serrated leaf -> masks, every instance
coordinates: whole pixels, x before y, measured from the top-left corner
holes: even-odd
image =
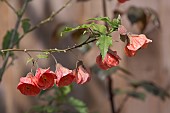
[[[22,22],[22,28],[25,34],[26,33],[29,31],[29,30],[31,26],[30,21],[29,19],[23,19]]]
[[[71,105],[75,107],[76,110],[80,113],[88,113],[88,109],[85,103],[82,101],[73,97],[70,97],[69,100],[68,100]]]
[[[97,31],[103,34],[106,34],[107,30],[106,26],[98,24],[93,24],[92,29],[95,31]]]
[[[28,63],[33,62],[34,58],[28,58],[26,64],[27,66]]]
[[[119,25],[121,25],[121,22],[120,15],[116,20],[116,18],[112,20],[109,24],[112,28],[114,32],[115,31],[118,29]]]
[[[112,37],[104,35],[101,35],[96,43],[97,46],[99,47],[101,55],[102,55],[102,59],[104,59],[105,55],[106,55],[109,48],[110,45],[111,47],[112,43]]]
[[[66,27],[61,33],[61,37],[63,34],[64,33],[74,31],[78,29],[89,28],[93,25],[93,23],[91,24],[85,24],[78,26],[74,28],[70,27]]]
[[[142,100],[145,100],[146,95],[144,93],[135,91],[130,91],[132,92],[128,92],[128,95],[134,98]]]
[[[102,21],[106,22],[110,22],[110,18],[108,17],[96,17],[98,18],[94,18],[88,19],[88,21],[93,20]]]
[[[48,58],[48,54],[40,54],[36,55],[38,57],[36,58],[43,59],[47,59]]]

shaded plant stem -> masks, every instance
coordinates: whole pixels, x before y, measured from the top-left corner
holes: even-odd
[[[4,0],[4,1],[7,5],[7,6],[11,8],[14,13],[17,14],[17,12],[15,8],[7,1],[9,0]]]
[[[22,34],[18,40],[13,43],[16,44],[21,40],[25,37],[24,36],[38,28],[43,25],[54,20],[54,17],[58,14],[71,3],[72,0],[69,0],[69,1],[64,4],[66,5],[63,5],[60,9],[55,12],[52,12],[49,17],[48,17],[45,19],[41,21],[37,24],[31,28],[25,33]]]
[[[64,53],[71,50],[81,47],[84,45],[88,44],[97,40],[97,38],[93,38],[95,39],[89,40],[89,39],[78,45],[77,45],[70,47],[69,47],[65,49],[56,49],[58,48],[50,49],[7,49],[1,50],[2,54],[4,52],[14,51],[29,52],[48,52],[52,53],[59,52],[64,52]]]
[[[113,85],[113,78],[112,80],[111,75],[110,75],[106,78],[108,78],[108,87],[109,99],[112,113],[116,113],[115,110],[114,99],[114,95],[112,87]]]
[[[14,28],[14,32],[13,30],[12,35],[10,41],[9,48],[13,48],[14,45],[13,44],[14,38],[18,30],[20,23],[22,17],[25,11],[28,4],[29,0],[25,0],[22,9],[21,7],[21,12],[19,13],[17,13],[18,18]],[[10,56],[10,54],[8,51],[7,53],[4,60],[3,64],[0,70],[0,82],[1,80],[3,75],[7,64]]]
[[[119,108],[117,109],[116,113],[121,113],[121,112],[129,98],[129,96],[127,94],[123,99],[121,103],[120,104]]]
[[[28,4],[29,1],[30,3],[30,0],[25,0],[23,5],[20,11],[16,11],[16,9],[6,0],[5,1],[5,3],[14,11],[18,18],[17,17],[17,21],[15,25],[14,30],[12,33],[11,39],[10,40],[9,49],[6,49],[6,53],[7,52],[5,57],[1,68],[0,69],[0,82],[2,79],[2,77],[6,68],[10,55],[10,53],[8,52],[13,51],[13,49],[11,49],[23,39],[25,35],[40,27],[42,25],[43,25],[48,22],[52,21],[56,15],[62,11],[72,0],[70,0],[67,2],[66,3],[66,4],[57,11],[52,13],[49,17],[44,20],[43,20],[39,23],[33,27],[28,31],[27,32],[22,34],[17,41],[14,41],[14,38],[17,32],[22,19],[23,15],[24,14]],[[0,51],[3,53],[3,50]]]

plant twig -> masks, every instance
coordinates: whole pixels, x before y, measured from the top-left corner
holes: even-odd
[[[25,0],[25,1],[21,9],[21,11],[19,15],[18,13],[18,18],[13,31],[12,34],[11,39],[10,37],[10,41],[9,48],[13,48],[14,45],[13,44],[14,38],[18,30],[20,23],[22,17],[28,4],[29,0]],[[10,52],[8,51],[6,54],[3,64],[0,70],[0,82],[1,80],[3,75],[8,61],[10,56]]]
[[[83,46],[84,45],[88,44],[97,40],[97,38],[90,40],[89,39],[84,41],[84,42],[78,45],[73,46],[65,49],[56,49],[58,48],[50,49],[6,49],[0,51],[2,52],[17,51],[26,52],[48,52],[52,53],[57,52],[65,52],[78,48]]]
[[[121,113],[121,112],[124,107],[126,103],[129,98],[129,97],[128,93],[124,98],[120,104],[119,108],[117,109],[116,113]]]
[[[6,0],[3,1],[7,4],[8,8],[9,7],[13,10],[16,15],[18,14],[15,8]]]
[[[109,99],[111,107],[112,113],[116,113],[115,110],[114,99],[114,95],[112,87],[113,83],[113,80],[110,75],[106,78],[108,78],[108,85]]]
[[[19,39],[15,42],[13,43],[16,44],[21,40],[23,39],[25,35],[33,31],[43,25],[51,21],[53,21],[54,17],[58,14],[71,3],[72,0],[68,0],[70,1],[66,2],[66,4],[61,7],[58,11],[54,12],[51,13],[50,16],[45,19],[41,21],[37,24],[31,28],[25,33],[22,34]]]

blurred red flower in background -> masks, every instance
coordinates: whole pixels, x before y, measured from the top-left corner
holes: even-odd
[[[118,0],[119,3],[123,3],[127,1],[130,1],[128,0]]]

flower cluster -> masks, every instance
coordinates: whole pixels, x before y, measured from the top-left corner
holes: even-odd
[[[35,96],[39,94],[41,90],[45,90],[50,88],[54,86],[55,83],[57,85],[55,86],[61,87],[69,85],[73,82],[75,82],[78,84],[83,84],[89,81],[90,79],[90,73],[84,66],[82,61],[79,61],[77,66],[76,69],[72,70],[70,70],[64,67],[60,64],[58,64],[57,63],[55,72],[51,71],[50,68],[46,69],[38,68],[35,75],[33,73],[29,72],[26,77],[22,77],[21,76],[20,81],[17,87],[17,88],[22,94],[31,96]]]
[[[125,54],[130,57],[135,56],[136,52],[140,49],[142,48],[146,48],[148,44],[149,43],[153,41],[149,39],[143,34],[138,35],[134,34],[131,34],[127,32],[126,28],[122,25],[120,25],[117,30],[118,30],[118,31],[120,35],[120,36],[124,36],[125,40],[127,43],[124,49],[125,50]],[[107,53],[104,58],[103,60],[101,55],[98,55],[96,59],[96,63],[101,69],[106,70],[113,67],[117,66],[119,63],[120,57],[118,56],[116,51],[113,51],[109,49]]]

